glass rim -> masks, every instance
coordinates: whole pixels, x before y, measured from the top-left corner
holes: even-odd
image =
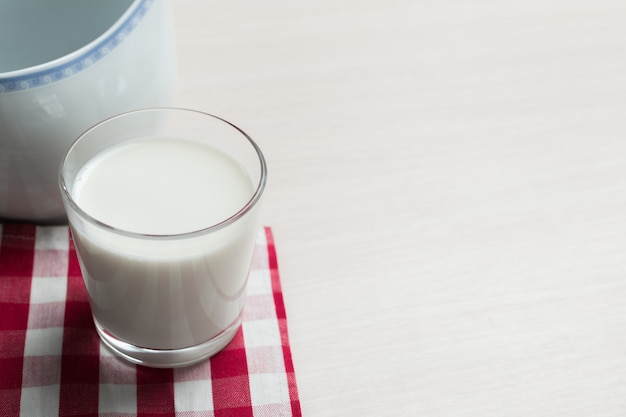
[[[79,135],[72,143],[63,158],[58,176],[58,183],[64,199],[80,217],[93,225],[116,234],[139,239],[158,240],[166,240],[186,238],[191,238],[212,233],[231,225],[249,213],[259,202],[265,189],[267,181],[267,166],[265,158],[260,148],[250,136],[236,125],[218,116],[202,111],[177,107],[154,107],[134,110],[118,114],[98,122]],[[241,134],[252,147],[258,158],[260,166],[260,177],[253,194],[247,202],[237,211],[226,219],[206,227],[186,232],[162,234],[134,232],[113,226],[94,217],[82,209],[73,197],[68,188],[64,173],[64,169],[69,156],[80,140],[94,130],[114,120],[142,113],[155,113],[157,112],[170,112],[193,113],[197,115],[209,117],[226,124]]]

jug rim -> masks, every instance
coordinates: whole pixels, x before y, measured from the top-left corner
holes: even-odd
[[[107,30],[85,45],[69,53],[44,63],[6,72],[0,72],[0,94],[19,91],[44,86],[70,77],[88,68],[105,57],[121,44],[132,31],[136,28],[155,0],[133,0],[128,7]]]

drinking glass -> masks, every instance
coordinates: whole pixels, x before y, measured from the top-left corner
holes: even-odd
[[[231,341],[240,326],[246,294],[246,286],[259,224],[259,210],[267,178],[267,167],[261,150],[249,136],[234,125],[218,117],[193,110],[170,108],[157,108],[128,112],[103,121],[86,131],[75,141],[64,158],[59,175],[59,185],[85,284],[96,329],[104,344],[120,356],[134,363],[154,367],[179,367],[199,362],[217,353]]]

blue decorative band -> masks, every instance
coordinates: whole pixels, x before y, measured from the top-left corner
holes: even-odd
[[[140,3],[121,25],[109,36],[81,55],[74,59],[57,66],[26,75],[10,77],[4,78],[0,77],[0,94],[38,87],[68,78],[88,68],[95,63],[106,56],[122,42],[134,29],[139,23],[155,0],[142,0]]]

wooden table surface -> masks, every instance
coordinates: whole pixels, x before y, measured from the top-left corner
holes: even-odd
[[[303,415],[308,416],[625,416],[626,408],[626,2],[620,0],[475,0],[357,0],[300,2],[175,0],[173,7],[179,78],[175,105],[211,112],[235,123],[252,136],[264,150],[271,171],[262,220],[274,229]]]

